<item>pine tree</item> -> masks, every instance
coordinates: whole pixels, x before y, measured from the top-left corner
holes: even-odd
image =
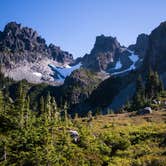
[[[4,88],[5,84],[5,78],[3,73],[2,72],[2,68],[1,70],[2,67],[0,63],[0,87],[1,89]]]
[[[145,92],[146,98],[152,98],[150,97],[154,96],[154,94],[153,89],[154,91],[153,83],[154,77],[154,73],[151,68],[150,68],[148,72],[148,73],[145,86]]]
[[[50,93],[48,93],[45,100],[45,111],[46,119],[48,120],[48,124],[51,120],[51,115],[52,117],[51,112],[51,98]]]
[[[32,111],[30,109],[30,100],[29,96],[28,96],[25,101],[24,110],[24,117],[25,127],[28,128],[30,127],[31,129],[32,123],[32,118],[31,120],[32,116]]]
[[[163,85],[162,81],[161,81],[159,76],[158,73],[151,70],[150,70],[147,77],[145,88],[146,97],[149,98],[157,97],[158,94],[163,91]]]
[[[19,122],[20,128],[23,128],[24,122],[24,110],[25,98],[25,94],[23,90],[23,87],[22,82],[19,82],[16,92],[16,96],[15,107],[16,111],[18,111],[19,115],[19,119],[20,117]]]
[[[133,106],[135,110],[136,110],[144,106],[145,102],[145,89],[142,79],[141,75],[139,75],[136,82],[136,92],[133,99]]]
[[[4,110],[4,98],[3,93],[0,89],[0,112],[1,114]]]
[[[59,118],[59,113],[56,102],[54,97],[51,97],[51,111],[52,117],[54,120]]]
[[[66,102],[64,105],[63,112],[64,110],[64,118],[65,126],[68,127],[69,122],[68,115],[68,111],[67,113],[68,107]]]
[[[39,106],[39,114],[41,114],[45,112],[45,108],[44,97],[42,96],[40,97]]]

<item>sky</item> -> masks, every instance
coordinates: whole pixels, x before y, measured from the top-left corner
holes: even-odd
[[[11,21],[15,21],[22,24],[23,26],[27,26],[32,28],[36,30],[42,37],[46,39],[47,44],[53,43],[54,44],[61,47],[64,50],[68,51],[74,55],[74,57],[78,57],[90,52],[93,47],[95,40],[96,36],[103,34],[107,36],[116,36],[119,42],[123,45],[127,46],[135,43],[137,38],[138,34],[142,33],[146,33],[148,34],[163,21],[166,21],[166,0],[1,0],[0,21],[0,30],[2,31],[7,23]]]

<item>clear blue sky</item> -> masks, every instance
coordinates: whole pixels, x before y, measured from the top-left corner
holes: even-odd
[[[51,42],[72,53],[75,57],[79,56],[83,56],[85,53],[89,53],[93,46],[96,36],[102,34],[116,36],[121,44],[126,46],[135,42],[137,35],[143,32],[146,33],[150,33],[152,29],[159,25],[159,23],[166,20],[166,0],[1,0],[0,21],[0,29],[3,30],[5,24],[11,21],[15,21],[21,23],[25,26],[31,27],[38,31],[41,36],[45,38],[48,44]]]

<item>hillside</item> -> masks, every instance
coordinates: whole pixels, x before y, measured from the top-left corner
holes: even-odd
[[[69,165],[78,166],[90,165],[95,166],[103,166],[107,165],[112,166],[166,166],[166,111],[165,106],[161,106],[154,110],[151,114],[141,115],[137,115],[136,112],[119,114],[97,115],[92,117],[90,111],[87,118],[80,118],[76,115],[74,119],[71,119],[66,113],[65,108],[63,116],[59,116],[59,110],[56,106],[55,103],[49,104],[52,99],[48,96],[45,109],[40,108],[41,111],[39,115],[30,111],[26,102],[25,109],[18,103],[25,103],[17,100],[16,108],[20,108],[20,111],[14,109],[10,110],[9,105],[5,105],[7,111],[3,112],[1,108],[0,115],[0,165],[42,165],[71,166]],[[166,101],[165,96],[161,100]],[[2,94],[0,100],[2,104]]]

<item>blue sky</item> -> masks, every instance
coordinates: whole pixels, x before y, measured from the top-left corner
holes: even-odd
[[[46,39],[47,43],[53,43],[70,52],[76,57],[78,56],[82,56],[86,53],[89,53],[93,46],[95,41],[95,36],[102,34],[107,35],[116,36],[119,41],[122,45],[128,46],[128,45],[136,42],[136,38],[139,34],[144,32],[149,34],[159,23],[166,20],[166,0],[97,0],[1,0],[0,21],[0,29],[3,30],[5,24],[11,21],[15,21],[21,23],[25,26],[31,27],[38,31],[39,34]]]

